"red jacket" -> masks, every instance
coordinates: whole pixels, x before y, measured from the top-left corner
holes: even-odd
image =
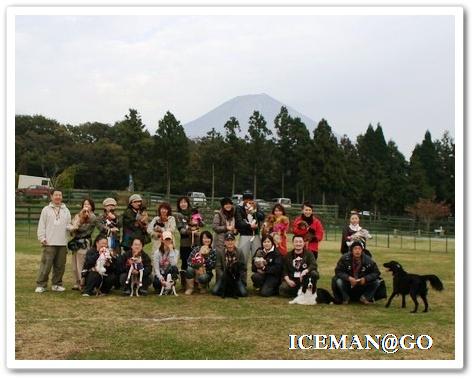
[[[324,229],[320,221],[314,215],[313,218],[312,223],[307,229],[303,229],[298,226],[303,220],[301,215],[294,220],[293,225],[293,235],[300,235],[304,237],[306,242],[306,247],[308,250],[318,252],[319,246],[319,242],[323,239],[324,235]],[[308,230],[314,230],[312,231]]]

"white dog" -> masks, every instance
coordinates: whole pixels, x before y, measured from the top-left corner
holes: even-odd
[[[311,277],[309,277],[309,279],[307,287],[303,293],[302,287],[299,288],[298,294],[293,300],[288,303],[290,304],[313,305],[317,304],[316,300],[317,294],[312,292],[312,290],[313,286]]]
[[[100,249],[98,258],[96,261],[95,269],[100,275],[105,276],[106,274],[106,263],[112,259],[111,254],[108,248],[106,247],[105,247]]]

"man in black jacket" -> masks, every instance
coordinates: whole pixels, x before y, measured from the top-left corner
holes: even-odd
[[[312,252],[304,250],[305,242],[302,236],[297,235],[293,237],[293,243],[294,249],[287,254],[283,262],[283,281],[279,290],[282,295],[290,297],[296,297],[305,277],[309,275],[314,286],[319,278],[316,260]]]
[[[373,302],[375,293],[381,282],[380,276],[380,272],[376,263],[367,255],[363,253],[363,247],[362,243],[357,241],[350,246],[350,252],[342,255],[337,264],[335,270],[335,275],[332,280],[332,287],[335,299],[343,304],[348,304],[350,300],[358,300],[364,304],[370,304]]]

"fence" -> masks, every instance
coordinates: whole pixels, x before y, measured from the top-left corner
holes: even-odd
[[[435,252],[454,252],[455,246],[454,235],[442,234],[445,232],[428,232],[420,230],[404,230],[395,228],[390,229],[386,226],[379,226],[375,223],[369,225],[363,225],[369,230],[373,237],[368,243],[369,250],[380,247],[385,248],[393,248],[409,250]],[[17,228],[17,235],[27,238],[35,238],[37,225],[42,209],[44,205],[16,205],[15,212],[15,220]],[[325,228],[325,240],[340,242],[344,220],[336,219],[332,211],[330,215],[320,214]],[[206,223],[210,225],[214,215],[215,209],[208,206],[200,209]],[[296,208],[289,208],[287,213],[291,221],[300,214],[300,210]],[[72,203],[69,207],[72,215],[78,212],[81,206]],[[118,207],[117,210],[120,215],[124,211],[124,207]],[[153,211],[150,215],[154,215]]]

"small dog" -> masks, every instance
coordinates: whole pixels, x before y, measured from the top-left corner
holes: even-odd
[[[175,285],[175,280],[172,279],[172,274],[169,273],[167,276],[165,283],[165,285],[162,285],[162,286],[159,296],[165,295],[169,295],[174,294],[172,295],[178,296],[176,292]]]
[[[302,285],[298,292],[298,294],[293,300],[288,303],[290,304],[313,305],[317,304],[316,300],[317,298],[316,290],[316,286],[313,282],[310,276],[306,275],[303,280]]]
[[[239,294],[237,287],[237,282],[240,277],[240,270],[239,272],[240,265],[238,261],[236,261],[226,266],[225,270],[222,276],[222,286],[220,295],[222,298],[231,297],[237,299]]]
[[[129,259],[130,265],[128,276],[126,281],[126,285],[130,283],[131,285],[131,290],[130,294],[131,298],[134,294],[139,297],[139,288],[142,287],[142,281],[144,269],[141,256],[134,256]],[[134,275],[132,272],[133,270],[137,270],[139,273]]]
[[[440,279],[435,275],[420,275],[407,273],[399,263],[395,261],[391,261],[383,264],[383,266],[393,273],[393,291],[385,307],[389,307],[393,298],[399,294],[402,296],[402,308],[406,308],[405,295],[410,294],[415,306],[411,313],[416,313],[419,305],[417,300],[417,296],[420,296],[424,303],[425,307],[424,312],[428,312],[428,303],[427,298],[428,288],[426,282],[429,281],[433,289],[439,291],[443,291],[443,285]]]
[[[259,269],[263,270],[265,267],[267,263],[266,259],[264,258],[264,254],[263,250],[259,249],[258,249],[253,260],[253,262],[256,268]]]
[[[111,255],[110,250],[106,247],[99,249],[99,256],[97,260],[96,261],[95,269],[99,274],[103,276],[107,275],[106,272],[106,265],[108,261],[110,262],[112,258]]]
[[[257,211],[257,207],[256,203],[252,200],[247,200],[245,204],[244,203],[244,208],[247,214],[246,217],[246,221],[244,221],[250,225],[256,225],[257,223],[257,219],[256,221],[255,215]],[[250,239],[250,243],[254,240],[256,235],[260,233],[259,232],[258,228],[254,228],[252,233],[252,237]]]

